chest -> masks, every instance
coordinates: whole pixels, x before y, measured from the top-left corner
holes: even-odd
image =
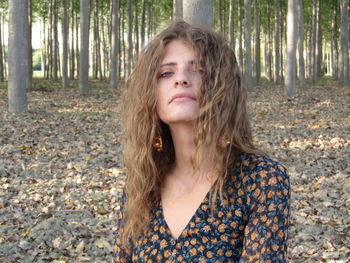
[[[171,262],[201,262],[201,259],[206,259],[206,262],[238,262],[243,244],[244,228],[247,222],[245,216],[244,205],[236,200],[229,209],[219,204],[213,215],[210,212],[210,205],[207,194],[195,212],[177,237],[174,237],[164,217],[161,203],[160,201],[152,211],[153,216],[149,230],[139,241],[133,252],[133,262],[161,262],[168,260]]]

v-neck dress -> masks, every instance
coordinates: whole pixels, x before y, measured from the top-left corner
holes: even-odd
[[[151,220],[147,231],[141,235],[135,245],[126,250],[121,244],[120,235],[123,225],[123,211],[126,195],[121,196],[121,207],[118,220],[118,225],[112,262],[116,263],[125,262],[137,262],[141,263],[148,262],[184,263],[197,262],[217,263],[234,262],[286,262],[287,237],[290,203],[290,182],[285,168],[278,162],[265,157],[252,154],[242,154],[237,162],[230,167],[225,182],[223,199],[218,195],[216,199],[216,207],[211,215],[209,201],[211,192],[210,190],[178,238],[174,239],[164,217],[161,201],[156,202],[151,211]]]

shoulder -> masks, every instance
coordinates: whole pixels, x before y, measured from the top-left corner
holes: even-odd
[[[278,161],[269,158],[265,156],[253,154],[244,153],[239,156],[237,161],[230,167],[230,174],[231,178],[235,181],[239,181],[242,185],[246,192],[250,192],[254,190],[258,187],[264,189],[274,187],[285,188],[289,192],[290,183],[286,168]]]

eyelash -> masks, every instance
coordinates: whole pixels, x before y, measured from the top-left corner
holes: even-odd
[[[169,75],[174,73],[172,72],[163,72],[165,73],[161,73],[159,76],[159,78],[165,78],[171,76]],[[197,69],[199,70],[194,70],[191,72],[199,72],[201,74],[205,73],[204,72],[204,70],[202,69]]]

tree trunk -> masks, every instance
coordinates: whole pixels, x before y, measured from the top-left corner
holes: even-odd
[[[210,0],[188,0],[183,2],[183,14],[184,20],[191,24],[196,26],[200,26],[210,28],[214,28],[214,21],[213,17],[212,4]]]
[[[146,0],[142,0],[142,8],[141,25],[141,49],[143,49],[145,44],[145,32],[146,24],[145,20],[146,6]],[[181,3],[181,18],[182,16],[182,1]],[[183,0],[179,0],[181,1]]]
[[[27,78],[26,82],[27,86],[27,90],[30,90],[32,87],[32,77],[33,73],[32,58],[32,0],[28,0],[28,13],[27,36],[28,46],[27,44],[28,52],[28,65],[27,70],[28,70],[27,74]]]
[[[63,14],[62,19],[62,29],[63,49],[63,53],[62,72],[62,80],[63,88],[67,88],[68,86],[68,39],[68,25],[67,6],[67,0],[62,0],[62,10]]]
[[[234,21],[234,13],[235,9],[234,0],[230,0],[229,13],[229,36],[230,46],[235,53],[235,38]]]
[[[118,43],[119,35],[119,4],[120,6],[119,0],[113,0],[112,5],[112,27],[111,46],[110,67],[110,88],[113,89],[117,89],[119,80],[119,71],[118,73],[119,65],[119,41]]]
[[[81,95],[87,95],[91,92],[90,91],[88,83],[89,73],[89,1],[84,0],[80,0],[80,74],[79,78],[80,90]]]
[[[135,49],[136,55],[134,61],[137,61],[137,58],[139,54],[139,33],[138,16],[138,11],[137,0],[134,1],[135,11],[134,27],[135,39]]]
[[[57,9],[57,0],[53,0],[53,23],[54,40],[53,51],[53,75],[54,81],[58,81],[58,69],[59,71],[58,64],[58,54],[59,50],[58,43],[58,39],[57,16],[58,18]]]
[[[296,16],[297,11],[296,4],[295,0],[288,0],[287,26],[287,61],[286,65],[285,86],[285,93],[288,97],[293,98],[296,96],[296,41],[297,37],[296,22],[297,17]]]
[[[316,26],[316,68],[317,66],[316,73],[316,78],[319,79],[322,77],[323,73],[323,68],[322,63],[323,65],[322,57],[323,59],[322,50],[322,35],[321,16],[321,11],[320,4],[321,6],[320,0],[317,0],[316,13],[317,16],[316,21],[317,21]]]
[[[223,25],[223,11],[222,13],[223,5],[222,0],[217,0],[218,4],[218,16],[219,28],[220,32],[224,32]]]
[[[173,21],[180,20],[182,19],[183,15],[183,0],[173,0]],[[143,6],[145,1],[146,0],[143,0]],[[143,9],[144,11],[144,8]]]
[[[341,63],[342,61],[341,68],[341,79],[342,83],[346,86],[350,86],[350,82],[349,61],[349,8],[348,1],[346,0],[341,0],[340,4],[342,5],[340,7],[341,13]]]
[[[303,89],[305,88],[305,71],[304,52],[304,13],[303,0],[298,0],[298,7],[299,21],[298,25],[299,25],[298,51],[299,55],[299,74],[300,88]]]
[[[280,41],[281,23],[281,17],[280,4],[280,0],[275,0],[275,27],[274,50],[274,82],[277,84],[281,83],[280,82],[280,48],[279,50],[280,45]]]
[[[239,18],[238,17],[239,21],[238,20],[239,24],[239,64],[243,74],[244,74],[244,70],[243,57],[244,57],[243,50],[243,13],[243,9],[242,11],[243,5],[243,0],[239,0],[238,10]]]
[[[315,85],[317,78],[317,57],[316,53],[317,29],[317,1],[319,0],[313,0],[313,7],[312,11],[313,15],[312,20],[312,49],[311,58],[312,58],[311,63],[312,71],[311,69],[312,79],[312,84]]]
[[[71,64],[70,71],[70,79],[73,80],[74,80],[75,68],[75,60],[74,43],[74,30],[75,26],[74,20],[75,22],[74,15],[74,0],[71,0],[71,45],[70,62],[71,60],[70,66]]]
[[[79,78],[80,74],[80,58],[79,41],[79,28],[78,17],[78,13],[76,10],[75,15],[75,19],[76,31],[75,38],[76,36],[75,45],[76,62],[77,68],[77,79]]]
[[[8,47],[9,65],[8,88],[8,103],[10,112],[23,112],[27,111],[26,81],[28,62],[28,48],[27,44],[28,20],[28,2],[20,0],[9,0],[9,32]]]
[[[244,19],[245,43],[246,52],[245,59],[245,85],[246,89],[250,90],[252,87],[252,69],[251,48],[251,0],[244,0],[245,4],[245,21]]]
[[[132,32],[132,0],[128,0],[128,9],[127,7],[128,15],[128,50],[127,75],[125,76],[129,76],[131,72],[132,64],[133,51]]]
[[[333,32],[332,33],[333,36],[331,41],[332,47],[332,67],[331,65],[332,71],[332,75],[334,79],[338,79],[339,75],[339,66],[338,68],[339,63],[339,59],[338,42],[338,15],[339,17],[338,7],[339,5],[338,0],[335,0],[334,7],[332,25]]]
[[[4,68],[3,53],[2,32],[1,34],[2,28],[1,22],[2,18],[2,14],[0,12],[0,82],[4,82]]]
[[[255,80],[257,84],[260,82],[260,74],[261,76],[260,67],[260,16],[259,11],[258,4],[257,0],[254,0],[254,4],[255,22]]]

